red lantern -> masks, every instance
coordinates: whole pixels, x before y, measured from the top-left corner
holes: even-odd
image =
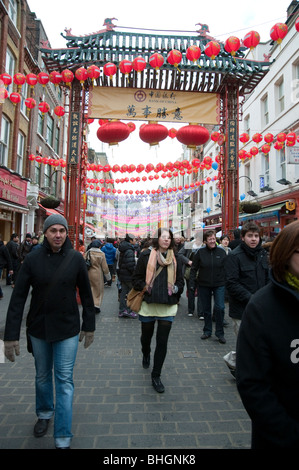
[[[299,15],[295,21],[295,27],[298,33],[299,31]]]
[[[284,144],[284,142],[282,142],[276,141],[274,144],[274,148],[277,150],[281,150],[283,148]]]
[[[64,117],[65,111],[65,109],[61,106],[56,106],[54,109],[55,116],[56,114],[60,119],[63,115]]]
[[[191,61],[192,61],[194,65],[199,59],[201,55],[201,50],[198,46],[192,45],[187,48],[186,54],[186,58]],[[199,64],[198,65],[199,67]]]
[[[33,109],[36,105],[36,101],[32,98],[27,98],[25,101],[25,106],[29,109]]]
[[[34,161],[35,159],[35,155],[34,154],[30,154],[28,158],[30,161]]]
[[[129,128],[130,133],[134,131],[136,129],[136,125],[132,122],[129,122],[127,125]]]
[[[98,139],[110,145],[116,145],[120,142],[124,140],[129,136],[130,132],[128,126],[124,123],[120,121],[112,121],[105,124],[98,129],[97,134]]]
[[[252,136],[252,140],[257,143],[261,142],[262,140],[262,135],[258,133],[257,133]]]
[[[264,137],[264,141],[267,143],[271,143],[274,139],[274,138],[273,134],[269,133],[267,133]]]
[[[182,53],[179,51],[175,49],[174,49],[168,53],[167,57],[167,61],[172,65],[178,69],[178,64],[181,62],[182,58]]]
[[[39,103],[38,107],[41,113],[44,115],[44,114],[49,112],[50,108],[49,104],[45,102],[40,102],[42,103]]]
[[[14,92],[10,94],[10,99],[14,105],[15,105],[21,101],[21,95],[18,93]]]
[[[32,88],[37,84],[37,76],[35,74],[31,73],[30,73],[26,75],[26,81],[28,85]]]
[[[80,82],[83,86],[84,81],[88,78],[87,70],[83,67],[80,67],[80,68],[76,70],[75,75],[76,77]]]
[[[0,88],[0,105],[2,101],[6,99],[7,99],[8,95],[8,90],[7,92],[6,88]]]
[[[282,143],[285,142],[286,138],[286,134],[282,132],[278,134],[277,137],[277,141]]]
[[[99,67],[95,65],[92,65],[88,67],[87,70],[88,77],[92,80],[92,85],[96,79],[99,78],[101,72]]]
[[[177,131],[176,129],[172,128],[168,131],[169,138],[170,137],[172,139],[176,137]]]
[[[62,80],[62,74],[56,71],[54,71],[50,73],[49,78],[50,82],[54,84],[57,87]]]
[[[295,142],[296,140],[296,136],[295,132],[291,132],[287,134],[286,139],[288,141]]]
[[[164,63],[164,59],[162,55],[158,53],[154,53],[154,54],[150,56],[149,61],[150,66],[154,68],[155,70],[159,70],[162,66]]]
[[[62,74],[62,79],[66,84],[66,85],[70,87],[71,86],[71,82],[74,80],[74,75],[72,71],[68,70],[63,70],[61,76]]]
[[[268,144],[264,144],[261,148],[261,150],[264,154],[268,154],[270,152],[271,148],[272,147]]]
[[[252,50],[259,44],[260,40],[260,36],[258,32],[254,31],[250,31],[250,32],[246,34],[243,40],[243,42],[244,46],[250,49],[250,51],[254,51]]]
[[[139,56],[133,60],[133,69],[139,73],[141,73],[146,67],[146,62],[144,58]]]
[[[119,70],[120,68],[121,73],[126,74],[124,75],[128,78],[129,75],[132,70],[133,66],[131,61],[125,59],[121,61],[119,65]]]
[[[220,136],[220,133],[216,131],[213,131],[211,134],[211,140],[215,142],[217,142]]]
[[[228,52],[231,53],[232,56],[235,56],[236,53],[240,47],[240,39],[235,36],[231,36],[225,41],[224,45],[224,49]]]
[[[37,76],[37,80],[39,84],[41,84],[44,88],[45,86],[49,81],[49,76],[48,74],[44,72],[40,72]]]
[[[206,45],[204,51],[206,55],[212,59],[216,59],[215,58],[219,53],[221,49],[221,47],[219,43],[215,41],[209,41]]]
[[[22,87],[22,85],[26,82],[26,78],[23,74],[19,73],[15,74],[13,79],[14,83],[18,86],[18,89]]]
[[[103,68],[103,73],[104,71],[105,76],[109,77],[110,80],[112,80],[113,76],[116,74],[117,70],[117,69],[116,65],[110,62],[109,62],[105,64]]]
[[[238,154],[238,155],[241,160],[245,160],[246,159],[248,154],[247,153],[244,149],[241,149]]]
[[[196,148],[197,146],[205,144],[209,139],[209,131],[205,128],[201,126],[197,125],[189,125],[183,127],[179,129],[176,137],[178,141],[185,145],[189,148]]]
[[[9,86],[12,82],[12,77],[8,74],[6,73],[4,73],[0,75],[0,81],[2,81],[4,83],[5,87]]]
[[[249,153],[254,156],[255,156],[257,155],[259,151],[257,147],[256,146],[252,146],[254,147],[250,148]]]
[[[288,28],[286,24],[282,23],[277,23],[271,28],[270,32],[270,36],[272,40],[278,42],[276,43],[280,44],[288,32]]]
[[[241,134],[239,139],[240,141],[240,142],[244,143],[244,144],[248,142],[250,137],[249,137],[248,133],[244,133],[242,134]]]
[[[156,123],[149,123],[140,127],[139,134],[141,140],[147,143],[151,146],[158,145],[158,143],[162,141],[168,137],[168,129],[164,126],[160,124]]]

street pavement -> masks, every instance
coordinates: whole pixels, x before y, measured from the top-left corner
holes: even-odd
[[[125,451],[184,449],[186,451],[206,449],[250,449],[250,421],[240,399],[235,382],[223,360],[223,355],[235,348],[235,339],[232,325],[226,312],[225,316],[229,324],[225,329],[226,344],[220,344],[214,336],[207,340],[201,340],[203,322],[196,316],[187,317],[187,300],[185,292],[181,298],[177,315],[170,333],[167,355],[162,372],[161,379],[165,387],[165,393],[158,394],[151,385],[150,370],[142,369],[140,343],[140,323],[138,319],[118,318],[117,288],[114,282],[111,288],[105,287],[104,298],[100,313],[96,320],[95,342],[87,350],[80,344],[74,372],[75,390],[73,412],[73,432],[72,449],[121,449]],[[0,449],[54,449],[52,420],[46,437],[38,438],[33,437],[33,427],[36,420],[34,382],[35,373],[33,357],[26,351],[25,324],[24,318],[20,340],[21,352],[15,363],[0,363]],[[2,341],[6,312],[12,289],[1,280],[4,296],[0,303],[0,339]],[[155,342],[153,337],[152,351]]]

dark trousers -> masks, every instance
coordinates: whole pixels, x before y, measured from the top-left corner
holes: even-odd
[[[172,322],[164,320],[158,320],[157,323],[158,323],[156,335],[156,346],[154,354],[154,360],[152,372],[152,377],[159,377],[161,373],[162,368],[166,356],[167,350],[168,339],[172,324]],[[142,352],[144,356],[149,356],[151,349],[151,340],[154,332],[155,320],[150,322],[141,322],[141,338]]]

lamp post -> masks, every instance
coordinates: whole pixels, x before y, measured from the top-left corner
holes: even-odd
[[[246,194],[252,195],[250,196],[256,197],[257,195],[252,189],[252,182],[251,178],[245,175],[241,176],[237,179],[246,178],[249,180],[250,184],[250,190],[246,192],[248,193]]]

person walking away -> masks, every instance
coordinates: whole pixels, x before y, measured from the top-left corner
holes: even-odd
[[[165,388],[161,381],[161,373],[167,352],[168,338],[175,317],[177,312],[179,295],[183,292],[184,282],[182,271],[181,260],[176,258],[173,250],[174,246],[173,234],[169,229],[163,228],[159,228],[155,238],[153,238],[151,247],[142,251],[139,256],[135,271],[132,277],[132,284],[135,289],[141,291],[146,288],[143,300],[139,314],[139,319],[141,322],[141,347],[143,355],[142,364],[145,369],[149,368],[150,364],[151,341],[154,331],[155,324],[157,321],[156,344],[151,375],[153,388],[159,393],[163,393]]]
[[[88,271],[88,275],[90,282],[94,304],[96,313],[100,313],[101,309],[100,308],[102,303],[104,292],[104,276],[110,280],[111,278],[108,266],[106,260],[105,255],[101,249],[101,240],[95,240],[90,244],[90,248],[84,255],[85,260],[88,256],[90,258],[91,266]]]
[[[7,276],[6,285],[10,285],[13,287],[15,283],[16,276],[19,266],[19,259],[18,252],[19,242],[19,238],[18,234],[14,233],[12,233],[10,239],[6,245],[7,248],[11,259],[12,265],[13,274],[9,276],[9,272],[7,269]]]
[[[231,248],[231,250],[235,249],[241,242],[241,230],[238,228],[233,231],[234,239],[229,242],[229,248]]]
[[[133,234],[126,234],[125,240],[120,243],[119,248],[119,260],[118,262],[119,272],[118,276],[121,284],[121,288],[119,298],[119,317],[137,318],[137,314],[129,309],[126,302],[126,297],[132,287],[132,276],[136,265],[135,252],[135,248],[136,240]]]
[[[109,281],[106,277],[108,287],[109,286],[111,286],[113,277],[115,277],[115,265],[116,249],[113,244],[113,239],[109,238],[108,238],[105,244],[102,248],[102,251],[105,255],[110,274],[110,279]]]
[[[2,272],[5,267],[7,271],[10,276],[14,275],[13,274],[13,267],[10,255],[6,245],[4,243],[0,238],[0,281],[2,278]],[[0,299],[4,298],[3,297],[3,293],[2,288],[0,283]]]
[[[237,337],[241,322],[243,313],[246,306],[251,297],[257,290],[266,285],[269,279],[269,267],[267,253],[261,246],[260,229],[254,222],[248,222],[243,225],[241,233],[241,242],[226,258],[225,263],[226,287],[228,295],[229,305],[229,315],[232,319],[236,337]],[[236,361],[236,352],[232,351],[224,356],[224,360],[234,377],[235,377]]]
[[[24,240],[23,240],[19,246],[19,250],[18,252],[20,264],[22,264],[24,260],[26,255],[31,251],[32,241],[32,237],[30,233],[27,233]]]
[[[190,275],[190,290],[194,292],[197,286],[202,305],[204,318],[204,325],[202,337],[200,338],[204,340],[210,338],[212,334],[212,313],[211,308],[212,294],[214,298],[215,334],[221,344],[226,343],[223,326],[224,314],[225,275],[224,272],[224,262],[227,255],[223,249],[218,247],[216,243],[216,232],[213,230],[208,230],[205,234],[205,246],[198,250],[193,259]]]
[[[298,394],[299,372],[299,229],[299,221],[296,220],[284,227],[274,240],[270,250],[270,282],[251,296],[244,310],[237,340],[237,353],[236,384],[244,406],[250,417],[252,425],[251,438],[251,449],[261,449],[274,450],[290,449],[297,450],[299,445],[299,407]]]
[[[71,442],[72,408],[74,388],[73,371],[79,341],[84,340],[85,349],[93,342],[95,327],[95,314],[93,300],[85,262],[81,254],[73,248],[67,235],[68,227],[66,219],[60,214],[50,216],[45,220],[43,230],[45,235],[42,247],[27,254],[20,269],[8,308],[4,334],[4,352],[7,359],[13,362],[20,353],[19,340],[24,308],[30,290],[31,292],[31,302],[27,318],[28,348],[34,356],[36,375],[35,385],[36,397],[36,412],[38,419],[34,427],[34,437],[40,437],[46,434],[50,420],[54,414],[54,439],[56,448],[69,448]],[[78,286],[83,308],[82,317],[82,326],[80,332],[80,315],[76,296]],[[55,383],[55,415],[54,410],[53,374]]]

